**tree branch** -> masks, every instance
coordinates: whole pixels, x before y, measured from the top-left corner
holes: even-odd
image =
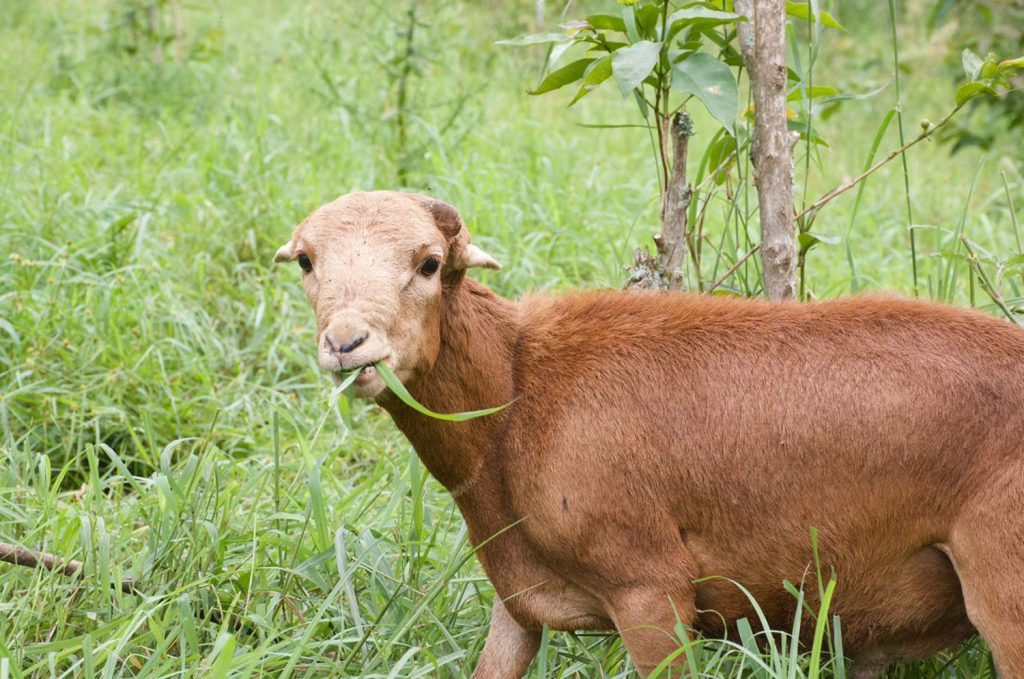
[[[66,560],[54,554],[43,552],[35,552],[7,543],[0,542],[0,561],[30,568],[44,568],[51,571],[59,572],[67,576],[72,576],[82,570],[83,562],[75,560]],[[129,594],[142,594],[135,587],[134,583],[130,580],[123,580],[121,584],[121,591]]]
[[[841,194],[853,188],[883,166],[888,163],[919,142],[929,137],[951,120],[954,115],[960,111],[963,105],[959,105],[947,114],[939,123],[931,125],[916,137],[910,141],[889,153],[886,157],[876,163],[856,177],[834,188],[805,209],[796,215],[795,219],[799,221],[809,215],[812,221],[819,209]]]

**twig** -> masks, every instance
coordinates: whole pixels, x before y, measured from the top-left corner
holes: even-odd
[[[1016,316],[1006,305],[1001,295],[992,283],[983,269],[976,253],[966,236],[961,235],[960,239],[969,254],[968,263],[973,272],[977,275],[983,289],[986,293],[1012,323],[1019,326],[1020,324]]]
[[[761,249],[761,245],[760,243],[756,245],[742,257],[727,271],[709,287],[704,292],[708,295],[718,287],[734,273],[735,273],[742,264]]]
[[[54,554],[43,552],[35,552],[7,543],[0,542],[0,561],[30,568],[44,568],[51,571],[56,571],[68,576],[72,576],[82,570],[83,562],[76,560],[66,560]],[[123,580],[121,584],[121,591],[128,594],[141,594],[131,580]]]
[[[853,188],[883,166],[919,142],[929,137],[946,124],[963,107],[962,103],[956,107],[939,122],[931,126],[909,142],[896,149],[855,178],[831,190],[805,209],[796,215],[795,220],[799,221],[808,215],[814,217],[820,208],[838,196]]]

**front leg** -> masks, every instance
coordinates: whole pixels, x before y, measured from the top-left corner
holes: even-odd
[[[681,623],[687,628],[692,628],[695,612],[693,586],[687,584],[668,588],[633,587],[617,592],[611,601],[611,613],[622,640],[641,677],[648,677],[657,666],[678,650],[684,642],[676,634],[677,625]],[[683,676],[684,655],[680,652],[670,664],[670,669],[658,675],[663,678]]]
[[[496,598],[493,607],[490,627],[483,651],[471,679],[520,679],[525,673],[537,653],[541,638],[540,632],[525,629],[511,617],[501,600]]]

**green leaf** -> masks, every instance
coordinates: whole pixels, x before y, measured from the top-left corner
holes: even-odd
[[[956,94],[956,102],[957,106],[961,106],[969,100],[984,94],[997,95],[997,91],[993,87],[981,82],[969,82],[959,88]]]
[[[807,89],[807,97],[811,99],[823,97],[839,95],[840,91],[836,87],[820,86],[813,86]],[[803,99],[803,94],[800,88],[796,87],[787,97],[787,101],[799,101]]]
[[[998,78],[1000,69],[994,57],[990,56],[982,63],[981,72],[981,77],[985,79]]]
[[[720,186],[725,181],[731,168],[735,164],[736,158],[735,154],[737,142],[735,138],[719,131],[717,138],[707,149],[707,169],[714,177],[714,182]]]
[[[787,1],[786,6],[786,13],[790,16],[806,21],[814,18],[811,13],[810,3]],[[831,14],[825,11],[821,11],[817,13],[817,18],[822,25],[835,29],[845,31],[846,29],[834,19]]]
[[[787,121],[787,130],[799,133],[800,139],[808,140],[809,139],[812,143],[826,147],[830,147],[828,143],[814,132],[814,131],[805,121],[791,119]]]
[[[962,61],[964,70],[969,80],[977,80],[981,74],[981,69],[984,62],[980,57],[969,49],[964,49],[962,53]]]
[[[657,4],[641,5],[636,11],[636,19],[638,28],[642,37],[650,40],[654,40],[658,38],[658,27],[660,22],[661,10]]]
[[[1024,69],[1024,56],[1018,58],[1006,60],[999,62],[998,66],[1001,72],[1005,74],[1006,72]]]
[[[692,94],[705,104],[710,114],[728,130],[732,131],[739,107],[739,97],[737,85],[731,69],[724,63],[705,53],[697,53],[672,66],[672,88],[679,91]]]
[[[626,33],[630,42],[635,43],[639,42],[641,38],[636,25],[636,18],[635,11],[632,5],[627,5],[622,8],[622,16]]]
[[[591,58],[584,58],[573,62],[548,74],[536,89],[527,92],[532,95],[538,95],[553,91],[578,80],[583,77],[584,72],[587,68],[595,59]]]
[[[651,73],[658,61],[661,47],[661,43],[642,40],[628,47],[618,50],[613,54],[612,63],[613,74],[623,96],[627,96],[635,88]]]
[[[328,400],[329,404],[337,408],[340,415],[346,426],[351,430],[355,427],[351,415],[351,407],[353,396],[353,391],[352,386],[360,374],[360,370],[353,370],[345,376],[343,380],[338,384],[332,392]],[[344,399],[339,397],[344,394]]]
[[[626,28],[625,21],[619,16],[598,14],[589,16],[585,19],[596,29],[601,30],[611,30],[626,33]]]
[[[223,679],[228,676],[232,663],[236,643],[233,635],[222,631],[218,636],[210,657],[216,656],[208,672],[207,676],[213,679]]]
[[[581,87],[569,105],[571,106],[588,94],[612,75],[612,59],[613,55],[609,54],[595,61],[588,69],[583,78]]]
[[[497,41],[495,45],[516,46],[523,46],[539,44],[556,43],[561,43],[568,42],[572,40],[568,35],[561,33],[548,32],[525,35],[514,38]]]
[[[408,391],[384,362],[375,363],[375,368],[387,387],[407,405],[422,414],[435,419],[459,422],[493,414],[507,407],[511,402],[499,406],[478,410],[449,414],[435,413],[418,402]]]
[[[704,26],[712,26],[735,22],[741,17],[733,13],[714,10],[699,6],[695,6],[679,10],[671,14],[668,18],[668,23],[673,29],[677,29],[676,24],[680,24],[679,28],[692,24],[700,24]]]
[[[802,232],[798,234],[798,242],[801,252],[806,252],[819,243],[823,243],[829,245],[835,245],[841,242],[842,238],[838,236],[830,236],[808,232]]]

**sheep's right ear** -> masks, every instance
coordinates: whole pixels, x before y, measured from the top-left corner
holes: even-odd
[[[273,259],[273,263],[277,263],[294,260],[294,247],[292,242],[290,239],[286,244],[280,247],[275,254]]]

